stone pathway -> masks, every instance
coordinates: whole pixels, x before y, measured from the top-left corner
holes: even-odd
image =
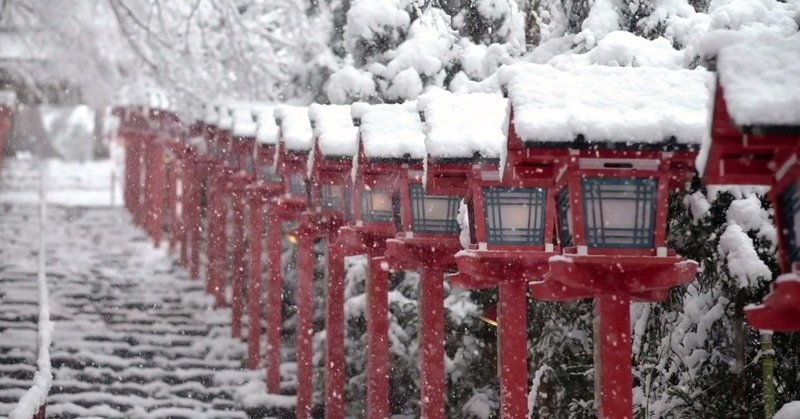
[[[154,249],[141,231],[134,226],[124,208],[103,206],[85,207],[51,205],[48,209],[47,257],[52,319],[55,323],[51,353],[54,378],[46,412],[50,418],[96,417],[109,418],[202,418],[293,417],[294,396],[264,394],[264,370],[251,371],[244,369],[246,343],[231,338],[228,310],[212,310],[212,300],[205,295],[202,282],[192,281],[162,249]],[[0,181],[0,417],[6,416],[29,386],[35,370],[37,298],[38,206],[23,199],[2,199],[10,195],[36,190],[38,179],[33,161],[6,161]],[[58,176],[51,173],[49,190],[58,189],[62,195],[71,185],[58,184]],[[75,178],[64,175],[65,183]]]

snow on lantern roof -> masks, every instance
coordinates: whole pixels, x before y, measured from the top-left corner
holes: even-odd
[[[304,107],[287,105],[280,105],[274,109],[274,115],[277,124],[280,130],[281,140],[287,149],[291,151],[301,151],[306,152],[310,150],[313,143],[313,134],[309,119],[308,108]]]
[[[425,137],[416,101],[412,101],[399,104],[385,104],[371,105],[364,103],[357,103],[352,106],[351,113],[354,119],[360,120],[360,135],[365,155],[368,159],[377,158],[408,158],[422,160],[426,158]]]
[[[501,94],[487,93],[458,94],[441,89],[433,89],[417,98],[417,107],[425,120],[423,124],[427,135],[426,144],[427,153],[432,157],[447,158],[470,158],[477,154],[485,158],[499,158],[505,150],[507,138],[506,131],[508,101]]]
[[[500,83],[506,88],[513,108],[514,126],[519,137],[526,142],[549,143],[567,143],[581,138],[588,143],[659,144],[673,139],[679,144],[695,146],[701,143],[707,129],[708,102],[712,79],[711,74],[704,70],[674,70],[652,67],[610,67],[593,65],[561,71],[551,66],[536,64],[518,64],[501,68],[499,73]]]
[[[726,105],[732,119],[738,126],[800,126],[800,33],[787,38],[772,36],[754,37],[721,49],[717,58],[717,67],[719,82],[722,87]]]
[[[254,117],[253,108],[240,107],[233,110],[233,117],[232,134],[237,137],[254,137],[257,131],[258,125]]]
[[[207,103],[204,105],[203,122],[212,125],[217,123],[218,119],[218,104],[214,103]]]
[[[358,149],[358,130],[353,124],[351,114],[351,110],[349,105],[328,105],[312,104],[308,109],[309,116],[320,152],[324,155],[329,156],[342,156],[351,157],[355,155]]]
[[[256,112],[256,117],[258,126],[256,134],[256,141],[260,144],[273,145],[277,144],[279,132],[279,130],[274,117],[274,113],[275,107],[271,105],[261,105]]]
[[[17,100],[16,92],[9,90],[2,90],[0,93],[0,105],[7,105],[12,106],[16,104]]]
[[[217,120],[216,124],[218,128],[225,130],[230,130],[233,124],[232,111],[231,107],[226,104],[221,104],[218,109],[217,116]]]

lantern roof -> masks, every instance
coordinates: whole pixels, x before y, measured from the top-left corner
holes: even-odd
[[[287,105],[278,105],[274,111],[274,117],[279,128],[281,140],[288,151],[293,151],[308,152],[311,148],[313,144],[313,134],[309,119],[307,107]]]
[[[624,67],[588,66],[565,70],[546,65],[526,63],[503,67],[498,74],[500,83],[507,92],[511,103],[516,133],[523,142],[557,146],[579,142],[600,145],[630,146],[659,145],[668,142],[694,147],[701,143],[707,130],[709,90],[712,84],[711,74],[704,70],[674,70],[652,67]]]
[[[312,104],[308,109],[308,113],[320,153],[325,156],[352,157],[358,152],[358,129],[353,124],[350,105],[328,105]]]
[[[429,156],[436,158],[450,158],[454,159],[471,158],[477,155],[491,159],[499,158],[505,151],[507,139],[507,117],[508,100],[496,93],[454,93],[438,88],[429,91],[418,98],[417,107],[424,120],[423,124],[426,135],[426,149]]]
[[[747,39],[721,49],[717,58],[717,67],[719,82],[723,89],[723,93],[727,109],[734,123],[739,126],[800,126],[800,33],[787,38],[767,35]]]
[[[359,121],[360,137],[365,157],[369,159],[405,159],[424,160],[426,156],[425,137],[416,101],[411,101],[400,104],[385,104],[371,105],[364,103],[353,104],[351,108],[351,114],[354,119]]]

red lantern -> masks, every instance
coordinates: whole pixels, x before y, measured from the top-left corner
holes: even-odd
[[[328,241],[330,272],[326,305],[327,321],[326,350],[326,416],[344,418],[343,398],[346,369],[344,354],[344,278],[340,273],[343,269],[343,258],[338,255],[338,247],[330,245],[335,242],[338,230],[348,219],[352,219],[352,188],[350,175],[353,157],[357,149],[357,129],[353,126],[349,106],[313,104],[309,109],[309,116],[314,132],[315,141],[308,165],[311,182],[309,186],[309,210],[301,215],[298,231],[298,277],[297,301],[298,328],[297,351],[298,373],[297,418],[310,418],[313,402],[313,325],[315,305],[314,290],[315,241],[320,238]]]
[[[267,213],[269,237],[267,247],[270,263],[269,267],[267,311],[267,390],[271,393],[280,393],[280,380],[282,307],[283,270],[281,265],[282,243],[284,225],[288,222],[295,222],[299,220],[300,213],[306,209],[308,199],[307,172],[307,161],[313,141],[313,135],[310,125],[307,108],[283,105],[275,108],[275,117],[279,130],[279,147],[277,155],[276,172],[282,178],[284,194],[274,199],[268,204]]]
[[[250,257],[248,292],[249,334],[248,341],[248,354],[247,367],[253,369],[258,368],[260,363],[261,318],[263,306],[262,277],[262,264],[264,244],[264,231],[265,207],[269,201],[283,193],[283,186],[281,178],[277,174],[275,168],[276,151],[278,147],[278,129],[273,115],[275,110],[271,107],[265,106],[258,109],[256,114],[257,128],[254,147],[252,151],[254,159],[254,170],[256,174],[256,181],[245,188],[249,211]],[[277,263],[280,259],[270,259],[270,265]],[[277,239],[270,236],[267,242],[272,243]],[[272,246],[266,246],[272,251]],[[278,386],[280,377],[278,374]]]
[[[0,91],[0,168],[2,168],[2,161],[4,154],[6,139],[10,134],[13,122],[14,111],[16,107],[16,93],[12,91]]]
[[[800,331],[800,311],[797,304],[800,299],[800,277],[797,273],[800,263],[800,140],[800,100],[797,95],[800,78],[792,70],[800,57],[800,36],[777,39],[747,41],[724,48],[719,52],[717,73],[718,77],[713,109],[711,140],[699,160],[699,168],[709,184],[761,184],[770,186],[769,196],[774,203],[779,237],[780,260],[782,269],[786,273],[776,280],[772,293],[766,297],[762,305],[746,308],[746,314],[750,323],[756,328],[780,331]]]
[[[677,257],[666,244],[668,193],[684,186],[693,173],[694,151],[702,139],[705,123],[708,74],[703,71],[636,68],[591,67],[560,71],[548,66],[523,65],[509,70],[500,76],[509,93],[512,118],[509,131],[509,148],[517,147],[532,158],[543,158],[545,165],[528,167],[518,165],[508,177],[548,171],[553,182],[546,189],[547,210],[556,213],[562,255],[551,257],[545,280],[554,282],[549,290],[566,291],[559,299],[573,293],[580,297],[595,295],[599,331],[594,337],[599,365],[595,367],[600,418],[633,417],[632,396],[630,300],[658,301],[665,298],[669,288],[687,283],[694,278],[698,264]],[[553,229],[549,227],[544,232],[544,249],[553,242],[547,236]],[[677,123],[673,115],[682,115]]]
[[[347,255],[366,254],[370,261],[367,283],[367,408],[367,418],[389,417],[389,387],[388,294],[389,287],[388,264],[383,256],[386,249],[386,240],[395,236],[399,215],[400,192],[397,188],[400,177],[413,165],[421,170],[421,159],[425,157],[420,124],[415,102],[395,105],[370,105],[363,103],[354,104],[351,109],[354,125],[359,126],[359,145],[357,157],[354,163],[353,224],[340,229],[336,246],[342,258]],[[344,261],[332,260],[330,264],[339,270]]]
[[[229,193],[232,211],[233,235],[231,239],[233,245],[231,271],[232,295],[232,335],[239,338],[242,334],[242,318],[244,310],[245,290],[245,283],[247,279],[247,241],[245,223],[247,200],[245,195],[246,187],[256,180],[255,161],[254,151],[257,128],[256,118],[258,109],[251,105],[241,105],[232,111],[233,122],[231,131],[230,150],[231,160],[236,166],[235,172],[231,175]]]

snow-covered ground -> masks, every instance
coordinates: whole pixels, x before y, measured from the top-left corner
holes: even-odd
[[[47,407],[48,417],[159,418],[236,418],[291,415],[295,397],[264,394],[264,370],[251,371],[244,369],[246,343],[230,337],[230,310],[214,310],[201,282],[190,280],[183,269],[176,266],[165,250],[154,249],[143,233],[131,224],[128,213],[120,206],[110,206],[110,163],[69,164],[50,161],[48,168],[47,266],[51,316],[55,324],[51,351],[54,379]],[[0,177],[0,416],[5,418],[31,383],[36,367],[38,213],[35,196],[38,182],[37,163],[31,159],[5,160]]]

